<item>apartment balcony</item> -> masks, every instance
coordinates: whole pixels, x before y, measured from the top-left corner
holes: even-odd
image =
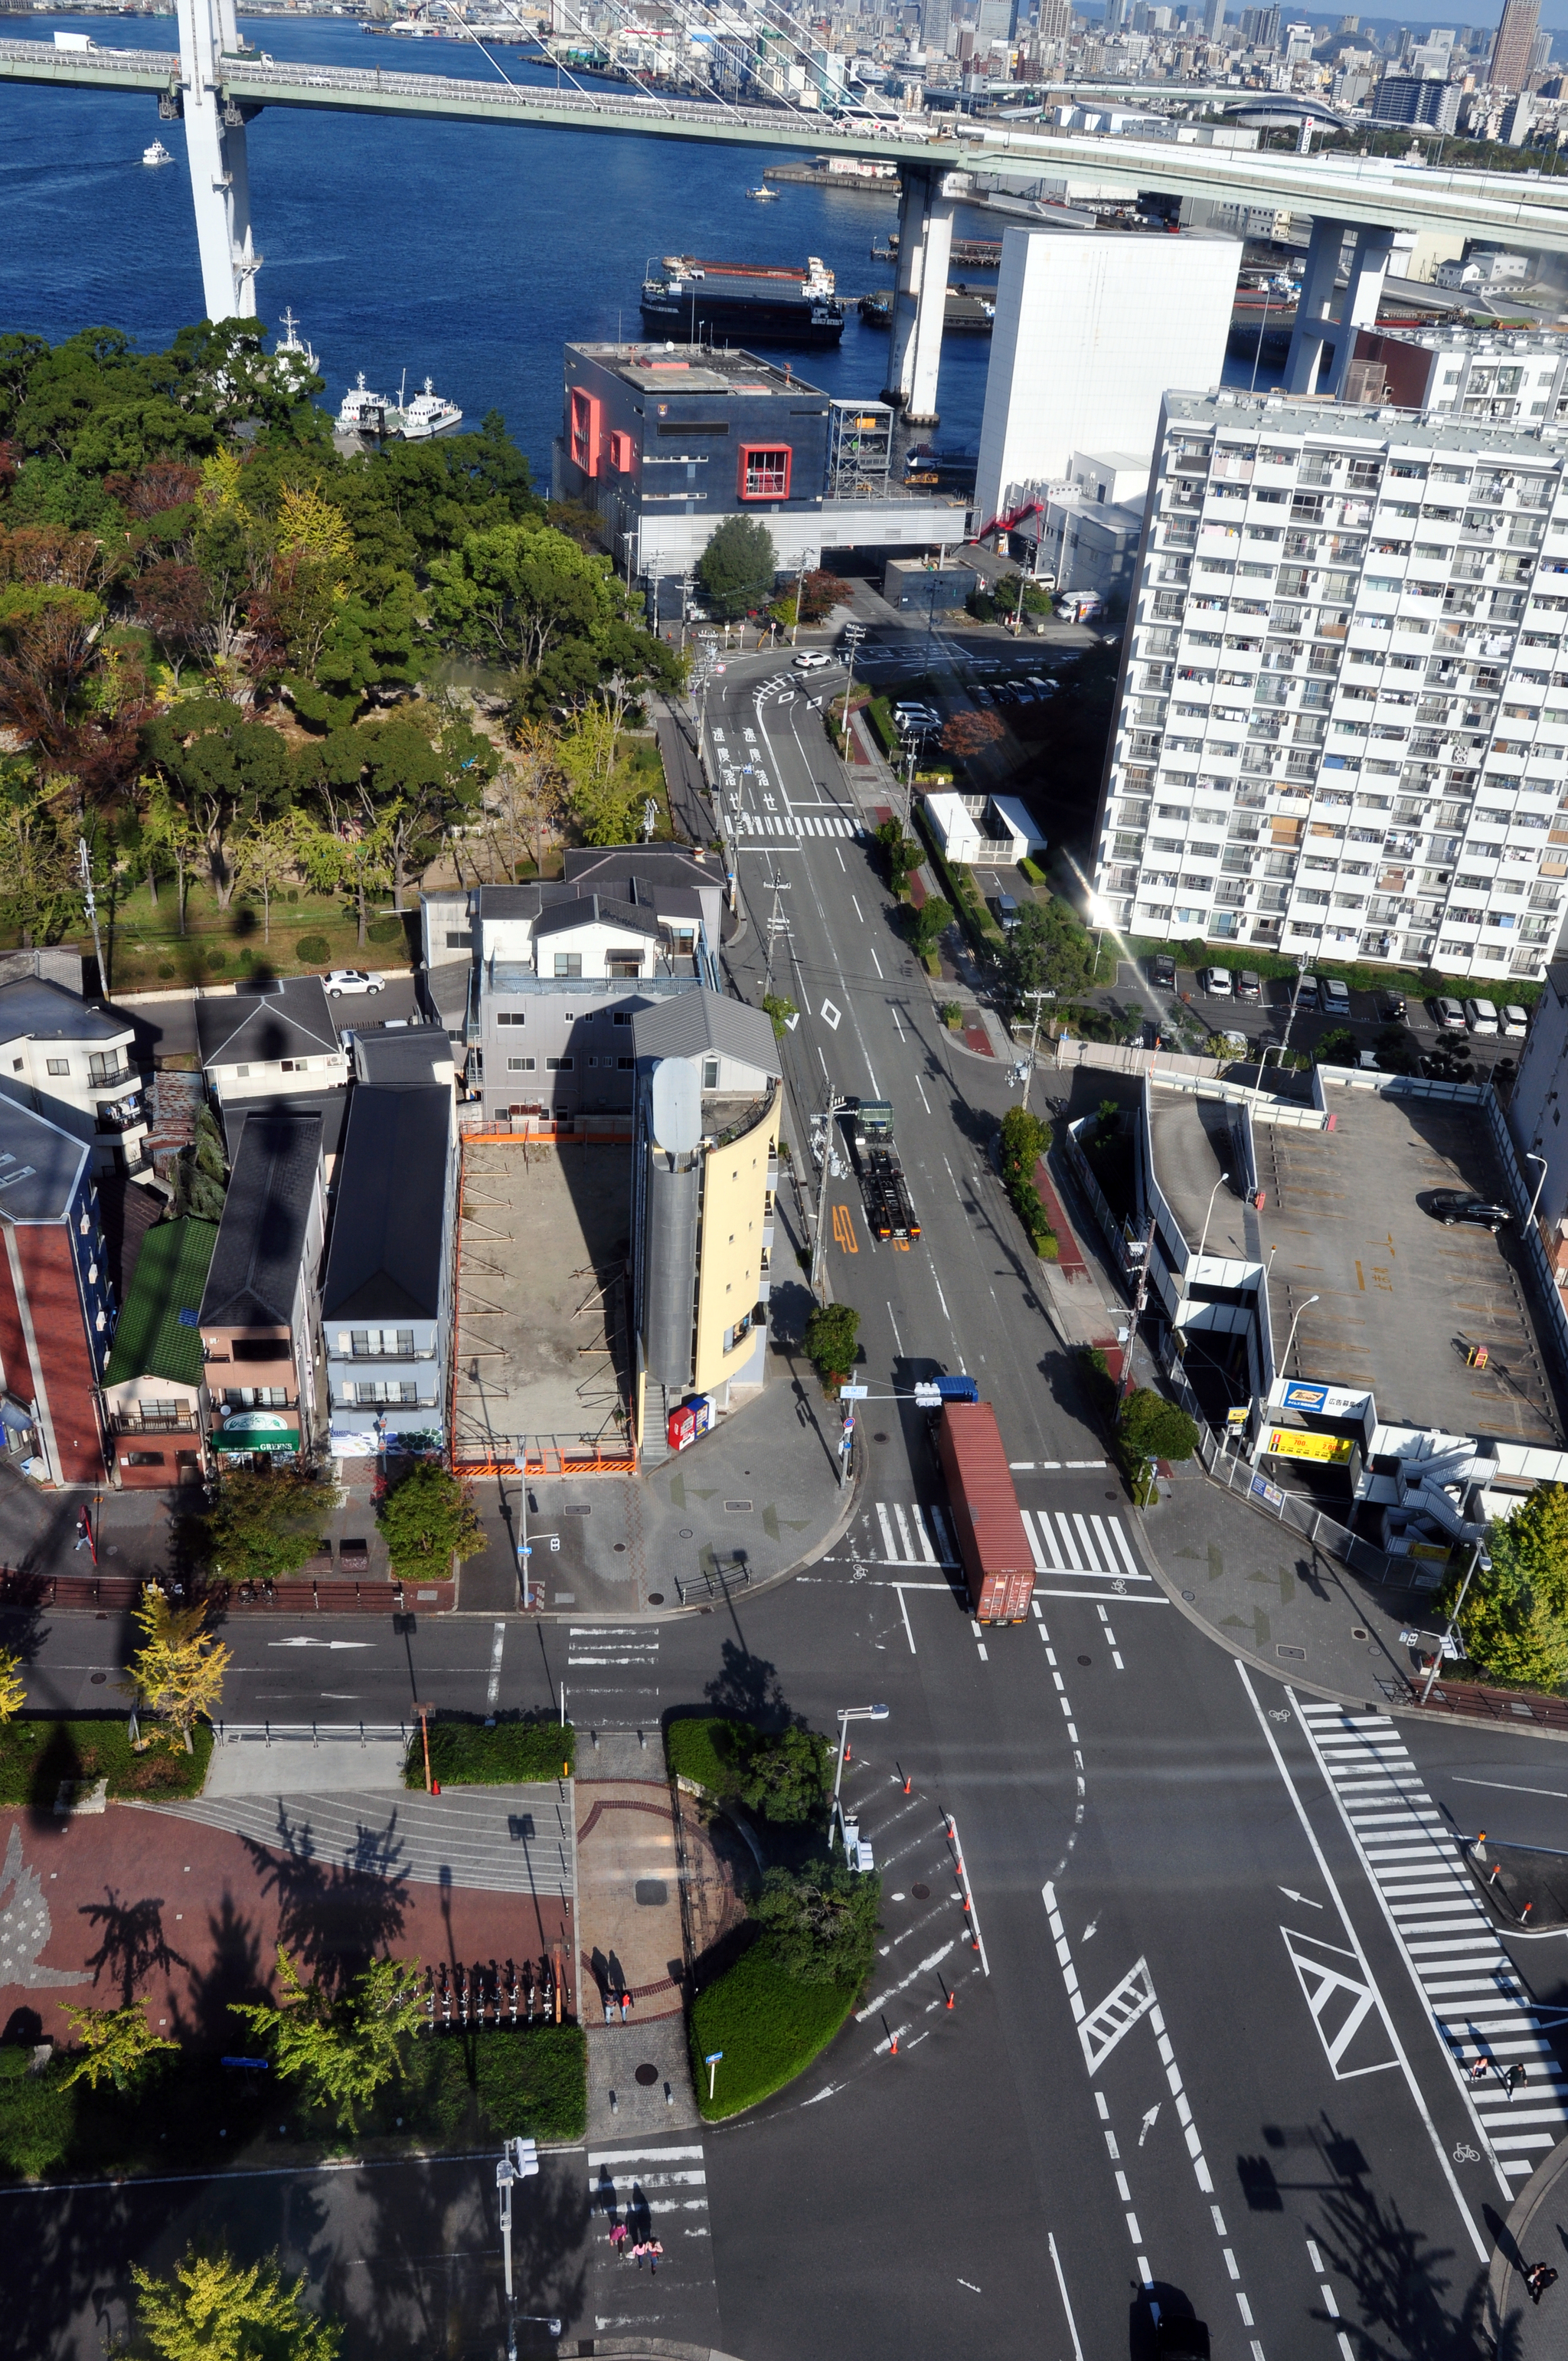
[[[140,1077],[138,1069],[123,1060],[112,1065],[93,1066],[88,1076],[88,1089],[94,1093],[107,1090],[124,1090],[127,1085],[139,1088]]]
[[[117,1435],[155,1434],[196,1434],[201,1432],[194,1411],[185,1411],[173,1415],[122,1411],[109,1412],[108,1422],[111,1433]]]
[[[147,1121],[146,1109],[138,1093],[124,1099],[99,1104],[95,1110],[95,1127],[99,1134],[120,1135],[144,1125]]]

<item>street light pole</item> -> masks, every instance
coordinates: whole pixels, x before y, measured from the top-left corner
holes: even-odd
[[[1471,1562],[1443,1635],[1443,1643],[1440,1647],[1423,1688],[1420,1701],[1423,1707],[1427,1702],[1445,1654],[1446,1645],[1457,1631],[1459,1615],[1473,1577],[1480,1566],[1490,1570],[1491,1561],[1482,1543],[1478,1541],[1473,1547]]]
[[[838,1094],[830,1088],[828,1094],[827,1112],[824,1126],[822,1164],[817,1185],[817,1221],[810,1276],[812,1294],[819,1300],[821,1296],[827,1222],[827,1191],[830,1162],[833,1122],[840,1103]]]
[[[1320,1301],[1321,1297],[1315,1293],[1305,1300],[1296,1312],[1288,1334],[1286,1350],[1279,1367],[1279,1375],[1286,1376],[1297,1327],[1304,1311]]]
[[[1195,1260],[1194,1269],[1203,1257],[1208,1230],[1211,1222],[1214,1202],[1220,1189],[1230,1181],[1231,1174],[1227,1171],[1222,1173],[1212,1190],[1197,1257]]]
[[[1526,1151],[1526,1160],[1538,1162],[1541,1168],[1541,1176],[1532,1197],[1527,1218],[1527,1224],[1533,1224],[1549,1168],[1547,1159],[1532,1151]]]
[[[883,1720],[889,1717],[889,1708],[884,1704],[838,1710],[837,1719],[840,1727],[837,1766],[830,1815],[829,1844],[831,1849],[834,1839],[833,1832],[839,1811],[841,1778],[848,1745],[848,1727],[850,1721],[859,1719]]]
[[[1053,1001],[1058,997],[1057,991],[1041,989],[1026,992],[1023,996],[1035,1004],[1035,1012],[1031,1030],[1028,1060],[1024,1077],[1024,1094],[1020,1104],[1026,1111],[1028,1107],[1042,1007],[1045,1002]]]

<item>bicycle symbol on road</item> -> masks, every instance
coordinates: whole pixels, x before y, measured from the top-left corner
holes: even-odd
[[[1462,2164],[1481,2161],[1479,2152],[1463,2143],[1456,2145],[1453,2152],[1453,2159],[1455,2163]]]

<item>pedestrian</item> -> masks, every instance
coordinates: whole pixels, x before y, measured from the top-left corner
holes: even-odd
[[[657,2262],[663,2256],[663,2243],[655,2239],[648,2244],[651,2277],[656,2277]],[[1551,2277],[1556,2277],[1553,2272]]]
[[[647,2250],[646,2246],[644,2242],[640,2241],[630,2248],[631,2257],[641,2269]]]
[[[1529,2269],[1525,2275],[1525,2282],[1530,2291],[1533,2304],[1538,2306],[1541,2296],[1556,2280],[1559,2275],[1554,2268],[1541,2262]]]
[[[1492,2070],[1491,2061],[1483,2054],[1478,2056],[1468,2070],[1467,2079],[1472,2085],[1482,2082]]]
[[[629,1992],[623,1990],[620,1998],[621,2021],[625,2022],[628,2012],[631,2004],[631,1997]]]
[[[1522,2085],[1527,2080],[1526,2070],[1517,2061],[1510,2065],[1503,2078],[1510,2104],[1516,2089]]]
[[[85,1515],[79,1515],[76,1536],[73,1545],[73,1554],[81,1550],[88,1544],[88,1526]]]
[[[612,2250],[619,2250],[625,2241],[627,2236],[625,2225],[619,2222],[612,2224],[609,2233],[609,2241]]]

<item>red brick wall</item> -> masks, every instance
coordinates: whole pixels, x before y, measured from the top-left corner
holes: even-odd
[[[16,1235],[31,1318],[42,1362],[58,1455],[60,1478],[68,1483],[95,1484],[103,1479],[104,1465],[94,1399],[95,1375],[84,1332],[70,1232],[62,1224],[18,1227]]]
[[[9,1257],[0,1238],[0,1356],[3,1360],[5,1388],[24,1405],[30,1401],[34,1392],[34,1378],[17,1309]]]

